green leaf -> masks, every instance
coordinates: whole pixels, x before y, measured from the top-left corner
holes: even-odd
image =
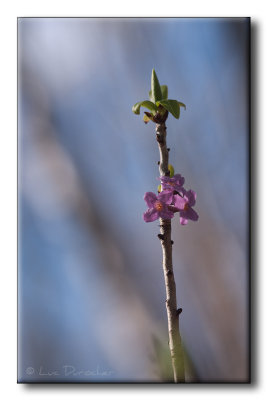
[[[180,107],[184,107],[186,111],[186,105],[183,103],[182,102],[178,102],[180,106]]]
[[[179,119],[180,113],[180,103],[176,100],[172,100],[166,99],[168,100],[161,100],[156,102],[156,106],[161,105],[167,110],[177,119]]]
[[[168,97],[168,86],[166,85],[161,85],[162,100],[163,99],[167,99]],[[152,98],[152,92],[150,89],[149,93],[149,97],[151,101],[153,101]]]
[[[162,98],[160,99],[167,99],[168,97],[168,86],[166,85],[161,85]]]
[[[151,78],[151,101],[155,103],[159,100],[163,99],[162,98],[161,88],[155,71],[153,67]]]
[[[147,100],[136,103],[132,108],[132,111],[136,114],[140,114],[140,110],[141,106],[145,107],[152,111],[157,111],[157,108],[155,104],[150,101]]]

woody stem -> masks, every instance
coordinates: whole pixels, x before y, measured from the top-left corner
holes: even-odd
[[[160,235],[163,257],[163,263],[162,261],[165,282],[166,294],[166,306],[168,322],[169,340],[169,346],[171,355],[174,378],[174,382],[185,382],[185,376],[183,354],[181,339],[179,328],[179,316],[181,312],[181,309],[177,310],[176,287],[173,270],[172,257],[171,223],[171,219],[164,219],[160,218]],[[168,176],[169,174],[168,166],[169,154],[166,143],[166,127],[165,123],[156,125],[156,137],[158,144],[160,156],[160,161],[159,168],[160,176]]]

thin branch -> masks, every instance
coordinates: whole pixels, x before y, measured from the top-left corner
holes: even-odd
[[[171,356],[175,382],[185,382],[185,378],[183,354],[180,334],[179,329],[179,316],[182,310],[183,309],[177,309],[176,292],[176,286],[173,272],[172,255],[171,224],[171,219],[160,219],[160,233],[159,237],[161,241],[163,256],[163,268],[166,291],[166,305],[168,321],[169,339],[169,345]],[[166,127],[165,123],[156,125],[156,138],[158,143],[160,156],[159,171],[161,176],[165,176],[169,175],[168,165],[169,153],[166,143]]]

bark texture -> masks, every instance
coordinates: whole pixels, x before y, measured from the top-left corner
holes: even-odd
[[[171,224],[171,220],[160,219],[160,233],[159,237],[161,241],[163,257],[163,268],[166,291],[166,305],[168,321],[169,341],[169,345],[171,356],[175,382],[185,382],[184,364],[183,355],[180,332],[179,331],[179,316],[182,310],[183,309],[177,309],[176,290],[176,286],[173,272],[172,253]],[[160,176],[168,176],[169,174],[168,166],[169,160],[169,153],[166,142],[166,127],[165,123],[156,125],[156,138],[158,143],[160,156],[160,161],[159,168]]]

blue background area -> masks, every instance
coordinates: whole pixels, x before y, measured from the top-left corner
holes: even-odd
[[[248,137],[248,59],[249,19],[115,19],[21,18],[18,22],[18,56],[19,224],[19,381],[158,381],[170,378],[167,342],[167,320],[165,306],[165,293],[157,222],[146,225],[141,217],[146,208],[143,196],[146,191],[157,191],[158,152],[153,123],[144,124],[141,116],[134,115],[131,110],[132,104],[149,97],[151,69],[155,68],[161,84],[168,84],[170,97],[186,104],[178,121],[170,115],[167,121],[168,143],[170,160],[176,171],[185,177],[185,188],[197,191],[196,209],[200,217],[197,223],[190,222],[186,227],[180,226],[177,217],[173,220],[174,266],[177,288],[178,303],[183,309],[180,322],[183,341],[188,356],[187,381],[243,381],[247,379],[248,357]],[[72,373],[66,375],[64,366],[72,366]]]

